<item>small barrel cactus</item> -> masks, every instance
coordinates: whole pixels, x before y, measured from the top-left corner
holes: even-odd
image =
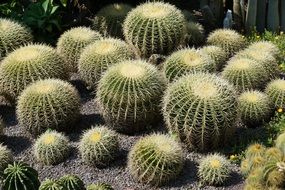
[[[63,161],[69,156],[70,150],[69,142],[67,138],[62,134],[55,131],[48,131],[39,136],[39,137],[36,141],[34,147],[34,154],[37,160],[47,165],[54,165],[59,163]]]
[[[149,57],[153,54],[160,54],[165,55],[170,53],[178,47],[184,41],[186,34],[186,21],[181,11],[174,6],[167,3],[159,2],[148,2],[138,6],[129,12],[124,22],[123,28],[126,41],[133,46],[138,49],[142,57]]]
[[[260,167],[256,168],[251,171],[250,172],[246,179],[246,183],[249,184],[262,184],[264,180],[263,173],[264,175],[263,167]]]
[[[186,25],[187,28],[186,43],[193,46],[193,45],[196,46],[201,45],[204,41],[205,36],[205,32],[203,26],[200,24],[195,22],[189,21]]]
[[[274,108],[272,103],[268,96],[264,93],[259,91],[253,90],[244,92],[239,96],[238,101],[238,111],[240,116],[243,123],[250,127],[255,127],[261,124],[265,121],[268,121],[273,114],[274,112]]]
[[[92,184],[88,186],[87,185],[87,190],[114,190],[110,184],[102,183],[95,183],[97,184]]]
[[[122,38],[123,36],[123,31],[122,26],[123,22],[127,15],[130,10],[131,12],[132,6],[122,3],[113,3],[115,4],[110,4],[100,9],[95,16],[93,20],[93,28],[100,31],[102,27],[104,27],[106,31],[101,31],[104,35],[105,32],[110,35],[115,37],[119,37]]]
[[[65,79],[67,78],[66,69],[64,62],[61,58],[59,54],[51,47],[44,45],[40,45],[29,45],[21,47],[17,49],[8,55],[2,62],[0,66],[0,89],[1,93],[5,95],[12,100],[15,100],[20,93],[30,84],[36,81],[41,79],[54,78]]]
[[[277,137],[277,138],[275,142],[275,146],[281,150],[284,155],[285,155],[285,132],[281,134]]]
[[[248,159],[252,159],[254,157],[259,156],[263,156],[265,152],[266,149],[263,145],[258,143],[253,143],[255,144],[251,144],[246,150],[245,153],[245,157]]]
[[[267,85],[267,86],[265,90],[266,93],[271,100],[274,104],[275,108],[280,109],[278,108],[285,109],[285,80],[283,79],[277,79],[272,81]]]
[[[265,179],[265,181],[267,186],[280,187],[284,187],[285,178],[285,174],[284,171],[281,171],[277,168],[276,168],[272,170],[268,170],[266,171],[265,169],[265,175],[264,173]]]
[[[219,185],[223,184],[227,181],[231,174],[230,165],[229,161],[223,156],[218,154],[213,154],[207,156],[200,161],[198,168],[198,175],[202,184],[211,185]]]
[[[228,58],[232,56],[236,53],[246,47],[246,39],[241,35],[233,30],[229,29],[217,29],[210,34],[207,39],[207,43],[210,45],[213,45],[218,46],[224,49],[224,50],[227,54]]]
[[[166,85],[164,84],[166,83],[161,74],[156,67],[142,60],[136,60],[132,61],[124,61],[109,68],[102,77],[98,84],[97,97],[97,101],[100,107],[104,117],[109,126],[120,132],[129,133],[134,133],[143,130],[148,126],[156,122],[160,116],[160,101]]]
[[[169,82],[171,82],[180,77],[183,75],[192,73],[201,72],[213,72],[215,71],[215,67],[213,59],[208,55],[201,52],[195,49],[190,49],[186,48],[188,49],[183,49],[176,52],[175,52],[167,58],[163,65],[163,72]]]
[[[182,170],[184,162],[182,147],[173,139],[169,136],[160,134],[154,134],[141,138],[134,146],[131,150],[128,157],[128,167],[133,177],[140,182],[157,186],[162,185],[173,179],[179,175]]]
[[[62,131],[69,129],[79,116],[80,98],[78,93],[76,89],[70,84],[66,82],[60,80],[54,79],[48,79],[42,80],[36,82],[25,89],[19,98],[16,113],[17,111],[17,117],[20,125],[27,129],[30,133],[36,136],[42,133],[48,129],[48,128],[57,130]]]
[[[256,51],[256,53],[262,54],[264,53],[268,53],[272,55],[273,56],[278,59],[280,54],[280,50],[279,49],[276,45],[269,41],[257,41],[259,42],[255,42],[250,45],[249,45],[247,49],[254,51]]]
[[[57,50],[59,54],[63,57],[66,64],[69,72],[76,72],[77,70],[79,57],[83,50],[86,46],[101,38],[101,34],[86,27],[77,27],[69,30],[63,33],[60,37],[57,44]]]
[[[78,176],[74,175],[66,175],[62,177],[58,180],[58,183],[63,186],[68,190],[86,190],[85,185],[84,187],[84,183]]]
[[[232,132],[232,125],[236,118],[236,108],[237,103],[236,92],[233,86],[226,81],[213,74],[199,73],[183,76],[169,86],[164,97],[163,106],[164,118],[169,129],[173,133],[179,135],[181,140],[187,143],[189,149],[197,149],[200,151],[205,151],[217,147],[228,138]]]
[[[270,77],[267,73],[266,75],[266,70],[257,62],[251,59],[246,58],[243,58],[239,59],[233,59],[228,62],[224,69],[222,73],[222,77],[224,78],[234,85],[238,91],[242,92],[247,90],[258,89],[263,89],[265,83],[269,81]]]
[[[215,69],[217,71],[221,71],[224,66],[226,63],[227,59],[227,55],[225,51],[220,47],[216,46],[206,46],[200,49],[200,51],[204,53],[209,55],[214,61]]]
[[[109,66],[113,65],[122,61],[134,58],[134,52],[130,49],[126,43],[117,39],[108,38],[99,40],[86,47],[83,51],[81,55],[79,60],[79,64],[78,68],[81,79],[91,88],[95,89],[98,82],[102,74],[106,71]]]
[[[266,160],[282,160],[282,159],[284,155],[282,151],[276,147],[272,147],[267,149],[266,148],[265,154]]]
[[[1,144],[0,145],[0,179],[3,175],[3,173],[5,169],[8,165],[9,164],[13,162],[13,157],[11,151],[5,146]]]
[[[14,21],[8,19],[0,18],[0,40],[1,38],[0,45],[0,60],[13,50],[16,49],[21,46],[31,42],[33,38],[30,30],[24,26]]]
[[[40,182],[38,178],[38,172],[34,169],[28,165],[22,162],[14,162],[13,164],[9,164],[7,168],[4,171],[4,175],[3,190],[38,190],[40,185]]]
[[[110,162],[114,160],[119,149],[118,137],[116,133],[113,131],[104,126],[98,126],[96,127],[91,129],[85,132],[81,138],[79,146],[79,150],[82,158],[85,162],[92,165],[101,166],[105,166],[109,164]]]
[[[42,183],[39,188],[39,190],[68,190],[67,188],[62,185],[57,182],[59,181],[48,179],[47,179],[43,182]]]

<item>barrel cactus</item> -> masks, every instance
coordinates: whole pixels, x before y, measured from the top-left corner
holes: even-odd
[[[0,40],[1,38],[0,45],[0,60],[4,58],[8,53],[21,46],[31,42],[33,38],[30,30],[24,26],[19,23],[16,22],[8,19],[0,18]]]
[[[69,72],[76,72],[77,70],[79,57],[83,50],[86,46],[101,38],[101,34],[99,34],[99,32],[94,31],[89,28],[85,27],[77,27],[69,30],[63,33],[60,37],[57,43],[57,50],[59,54],[61,54],[65,61]]]
[[[102,183],[95,183],[97,184],[92,184],[88,186],[87,185],[87,190],[114,190],[110,184]]]
[[[252,159],[253,157],[262,156],[264,155],[266,149],[263,145],[258,143],[253,143],[255,144],[251,144],[250,147],[249,145],[245,152],[245,157],[248,159]]]
[[[179,175],[182,170],[184,161],[182,149],[180,145],[173,139],[169,136],[160,134],[154,134],[141,138],[134,146],[131,150],[128,157],[128,167],[133,177],[140,182],[157,186],[162,185],[175,178]]]
[[[38,172],[34,169],[28,165],[22,162],[14,162],[13,164],[9,164],[7,168],[4,171],[4,175],[3,190],[38,190],[40,185],[40,182],[38,178]]]
[[[236,118],[236,111],[237,103],[236,92],[233,86],[226,81],[213,74],[200,73],[183,76],[169,86],[164,97],[163,106],[164,117],[167,126],[170,131],[178,135],[182,141],[186,142],[190,150],[191,149],[197,149],[201,151],[204,151],[218,146],[228,138],[232,132],[232,124]]]
[[[225,183],[227,181],[231,174],[230,165],[229,161],[223,156],[218,154],[213,154],[207,156],[200,161],[198,168],[198,175],[202,183],[208,185],[221,185]]]
[[[91,88],[95,88],[102,74],[106,71],[108,67],[122,61],[134,58],[134,54],[131,50],[126,43],[120,40],[111,38],[107,38],[105,39],[99,40],[86,47],[83,51],[81,55],[79,60],[79,64],[78,68],[81,79]]]
[[[194,45],[196,46],[201,45],[204,41],[205,36],[205,32],[203,26],[200,24],[195,22],[189,21],[186,25],[187,28],[186,43],[190,45]]]
[[[43,182],[42,183],[39,188],[39,190],[68,190],[67,188],[62,185],[57,182],[59,181],[48,179],[47,179]]]
[[[153,54],[161,54],[165,55],[170,53],[178,47],[184,41],[186,34],[186,21],[181,11],[174,6],[167,3],[159,2],[148,2],[142,4],[138,6],[134,9],[130,11],[126,18],[124,22],[123,29],[125,38],[128,43],[133,45],[138,50],[142,57],[149,57]]]
[[[167,58],[163,65],[163,72],[169,82],[171,82],[185,74],[200,72],[211,72],[215,71],[215,67],[213,59],[208,55],[201,52],[195,49],[190,49],[186,48],[188,49],[183,49],[176,52],[175,52]]]
[[[228,62],[224,69],[222,73],[222,77],[227,80],[235,86],[238,91],[242,92],[248,90],[258,89],[262,89],[264,88],[264,84],[270,80],[270,76],[267,74],[265,69],[257,62],[251,59],[245,58],[242,58],[238,59],[233,59]]]
[[[280,149],[283,153],[285,156],[285,132],[281,134],[277,137],[275,144],[276,147]]]
[[[226,63],[227,59],[227,55],[225,51],[220,47],[216,46],[206,46],[200,49],[200,51],[204,53],[209,55],[214,61],[214,63],[216,71],[221,71],[224,66]]]
[[[13,162],[13,157],[11,151],[5,146],[1,144],[0,145],[0,178],[4,177],[3,176],[3,173],[5,169],[8,165],[9,164]]]
[[[63,186],[68,190],[86,190],[85,185],[84,187],[84,183],[78,176],[74,175],[69,175],[71,174],[67,175],[66,175],[62,177],[58,180],[58,183]]]
[[[270,147],[272,148],[268,148],[265,152],[266,161],[267,160],[282,160],[282,159],[284,155],[283,153],[279,148],[275,147]]]
[[[80,98],[78,93],[76,89],[70,84],[66,82],[56,79],[48,79],[44,80],[41,80],[34,83],[25,89],[21,95],[18,100],[17,110],[16,111],[20,126],[24,127],[32,134],[36,136],[42,133],[48,129],[48,128],[63,131],[70,129],[79,116]]]
[[[116,154],[119,150],[118,135],[113,131],[104,126],[98,126],[96,127],[91,129],[85,132],[81,138],[79,146],[79,150],[82,158],[86,163],[93,165],[100,166],[104,166],[108,165],[111,161],[113,161],[116,156]]]
[[[217,29],[208,36],[207,41],[208,44],[218,46],[224,49],[228,56],[229,57],[233,56],[236,53],[242,49],[245,48],[246,44],[246,39],[241,35],[233,30],[229,29]]]
[[[155,123],[160,116],[160,101],[166,85],[161,73],[153,65],[141,60],[136,60],[132,61],[124,61],[109,68],[99,81],[97,93],[97,101],[103,115],[108,125],[118,131],[126,133],[134,133],[143,130],[149,125]]]
[[[271,101],[268,96],[264,93],[259,91],[253,90],[244,92],[239,96],[238,101],[238,111],[240,116],[243,123],[250,127],[255,127],[261,124],[265,121],[268,121],[273,114],[274,112],[274,107]]]
[[[37,160],[47,165],[54,165],[59,163],[63,161],[69,156],[70,150],[69,142],[67,138],[62,134],[55,131],[48,131],[44,133],[36,140],[34,147],[34,154]]]
[[[271,81],[267,86],[265,90],[265,91],[269,98],[273,101],[275,108],[278,108],[285,109],[285,80],[283,79],[278,79]]]
[[[259,167],[255,169],[254,168],[251,172],[250,170],[250,174],[247,176],[246,181],[247,184],[263,184],[264,180],[263,173],[264,175],[263,167]]]
[[[100,29],[104,26],[106,31],[102,31],[103,33],[106,32],[110,35],[115,37],[119,37],[122,38],[123,36],[123,31],[122,26],[123,22],[127,15],[130,10],[131,12],[132,6],[122,3],[113,3],[115,4],[111,4],[107,5],[99,10],[95,16],[93,20],[93,28],[100,31]]]
[[[274,57],[278,59],[280,55],[280,51],[278,47],[276,45],[269,41],[257,41],[259,42],[255,42],[250,45],[249,45],[247,49],[254,51],[255,51],[260,54],[262,55],[264,53],[268,53],[272,55]]]
[[[30,84],[36,81],[41,79],[54,78],[67,79],[66,68],[63,61],[53,48],[45,45],[34,44],[36,45],[29,45],[21,47],[8,55],[2,62],[0,66],[0,92],[14,101],[20,93]]]

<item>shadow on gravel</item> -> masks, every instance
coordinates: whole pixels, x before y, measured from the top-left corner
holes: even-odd
[[[4,140],[4,143],[7,144],[8,148],[12,150],[15,155],[17,155],[21,153],[27,149],[32,145],[32,143],[29,138],[22,136],[6,136]]]
[[[14,126],[18,123],[16,118],[15,107],[9,106],[11,105],[6,105],[0,104],[0,114],[2,117],[6,125],[6,127]]]

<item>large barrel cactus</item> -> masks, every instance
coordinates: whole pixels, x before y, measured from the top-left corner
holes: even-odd
[[[125,19],[123,28],[126,41],[131,44],[138,49],[142,57],[149,57],[153,54],[168,54],[174,50],[184,41],[186,34],[186,21],[182,12],[172,5],[166,3],[160,2],[148,2],[140,5],[131,11],[129,13],[126,19]]]
[[[67,78],[66,69],[64,62],[56,52],[53,48],[45,45],[27,45],[16,50],[9,54],[2,62],[0,66],[0,91],[12,100],[16,99],[23,89],[33,82],[41,79],[54,78],[58,78],[63,79]]]
[[[79,60],[79,64],[78,68],[81,79],[91,88],[95,89],[96,86],[102,74],[106,71],[108,67],[116,63],[133,58],[135,57],[134,53],[128,46],[125,42],[117,39],[109,38],[99,40],[86,47],[83,51],[81,55]]]
[[[40,80],[26,88],[21,95],[18,100],[17,111],[17,117],[19,121],[20,126],[24,127],[32,134],[36,136],[44,132],[48,129],[55,129],[61,131],[65,131],[71,128],[76,120],[79,116],[80,98],[78,93],[76,89],[70,84],[66,82],[60,80],[54,79],[47,79],[45,80]]]
[[[23,45],[31,42],[33,38],[30,30],[29,29],[14,21],[8,19],[0,18],[0,60],[4,57],[10,52],[19,47]]]
[[[237,105],[236,96],[236,92],[233,86],[226,81],[213,74],[198,73],[184,76],[179,79],[170,85],[167,90],[164,98],[163,105],[164,118],[168,128],[171,132],[179,136],[181,140],[187,143],[189,149],[196,149],[200,151],[203,151],[217,147],[222,142],[226,141],[232,132],[233,123],[236,118],[236,109]]]
[[[126,133],[132,133],[140,131],[144,129],[149,125],[152,125],[160,116],[160,102],[165,86],[165,81],[159,71],[153,65],[141,60],[136,60],[132,61],[124,61],[109,68],[99,81],[97,93],[97,101],[104,117],[107,123],[116,130]]]
[[[265,52],[270,54],[276,58],[279,58],[280,54],[280,50],[279,49],[276,45],[269,41],[257,41],[259,42],[255,42],[250,45],[249,45],[247,49],[255,51],[258,53],[262,54],[265,53]]]

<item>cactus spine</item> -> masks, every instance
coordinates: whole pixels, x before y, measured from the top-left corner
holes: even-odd
[[[276,34],[279,30],[279,0],[270,0],[268,1],[268,5],[267,22],[267,29],[273,32],[276,32]]]
[[[246,31],[249,33],[253,30],[256,25],[257,15],[257,6],[258,0],[248,0],[248,5],[246,18],[245,25]]]

